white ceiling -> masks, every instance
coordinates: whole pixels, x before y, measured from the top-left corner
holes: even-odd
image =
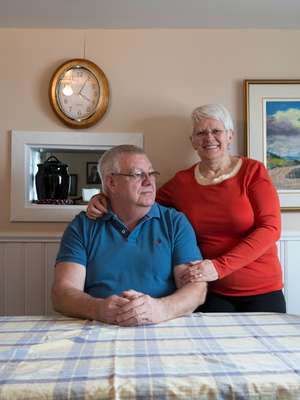
[[[300,29],[300,0],[0,0],[0,27],[25,28],[81,28],[85,29],[94,28],[233,28]]]

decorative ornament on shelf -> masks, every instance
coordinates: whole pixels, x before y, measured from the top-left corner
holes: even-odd
[[[38,163],[38,170],[35,176],[35,180],[38,202],[44,204],[61,204],[57,200],[65,202],[68,197],[70,182],[70,177],[68,171],[68,165],[61,162],[54,155],[49,156],[44,163]]]
[[[73,59],[64,63],[56,69],[50,81],[49,92],[50,102],[53,109],[57,116],[68,126],[74,128],[86,128],[92,126],[102,118],[107,109],[109,101],[109,88],[108,81],[103,71],[94,63],[86,59]]]

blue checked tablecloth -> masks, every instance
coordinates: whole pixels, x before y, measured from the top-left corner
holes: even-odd
[[[43,399],[214,399],[300,399],[300,316],[266,313],[236,314],[203,314],[199,313],[160,324],[130,328],[118,327],[96,322],[59,317],[0,317],[0,400]]]

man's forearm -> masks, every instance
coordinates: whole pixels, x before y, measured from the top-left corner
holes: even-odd
[[[161,301],[163,313],[166,317],[164,320],[168,320],[184,315],[192,313],[198,306],[204,303],[206,295],[207,289],[207,283],[189,283],[181,288],[176,290],[176,292],[169,296],[159,299]]]
[[[74,288],[67,288],[53,288],[52,293],[52,298],[53,304],[55,311],[56,311],[69,316],[93,320],[98,318],[99,310],[101,307],[101,303],[104,300],[95,298],[84,292],[78,289]]]

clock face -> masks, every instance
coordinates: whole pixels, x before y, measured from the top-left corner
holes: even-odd
[[[79,67],[71,68],[64,73],[58,83],[56,96],[57,96],[58,103],[61,110],[66,116],[74,120],[80,121],[88,118],[96,111],[100,96],[100,89],[99,84],[94,74],[86,68],[78,66]]]
[[[95,64],[91,61],[84,59],[72,59],[60,65],[54,73],[50,81],[49,90],[49,95],[50,103],[56,115],[68,126],[74,128],[85,128],[93,125],[102,118],[108,107],[109,95],[109,88],[107,79],[103,71]]]

